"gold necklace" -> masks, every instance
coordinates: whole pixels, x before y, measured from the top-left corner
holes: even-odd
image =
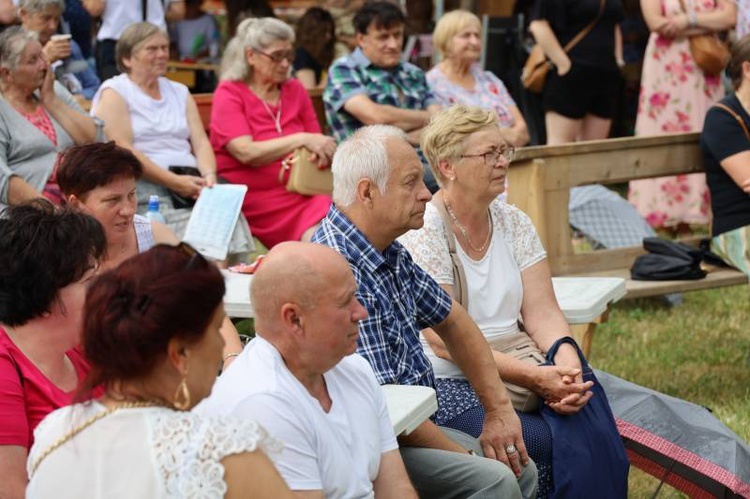
[[[489,208],[487,212],[488,216],[488,234],[482,246],[478,248],[473,244],[465,228],[458,220],[452,210],[448,201],[444,197],[443,201],[447,211],[453,222],[460,231],[470,247],[472,249],[477,253],[482,253],[486,248],[490,240],[492,231],[491,218]]]
[[[164,404],[154,401],[135,401],[120,404],[105,410],[95,415],[80,425],[61,437],[45,450],[40,455],[32,465],[30,471],[30,475],[33,475],[36,470],[43,460],[50,454],[97,421],[106,417],[121,409],[148,407],[164,407]]]

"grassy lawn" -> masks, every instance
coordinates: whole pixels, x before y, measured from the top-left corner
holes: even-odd
[[[684,294],[684,304],[670,309],[657,299],[632,300],[620,302],[612,307],[609,322],[599,326],[592,345],[591,363],[596,367],[636,383],[710,408],[720,420],[746,441],[750,441],[750,285],[724,288]],[[659,481],[633,468],[630,480],[630,498],[651,498]],[[665,484],[659,495],[660,498],[685,497],[680,493]]]

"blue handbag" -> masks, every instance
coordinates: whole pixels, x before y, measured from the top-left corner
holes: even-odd
[[[544,404],[541,408],[541,415],[550,428],[552,434],[553,448],[552,464],[554,486],[550,497],[599,497],[613,499],[627,497],[629,464],[624,445],[618,432],[614,418],[605,393],[574,339],[570,337],[564,337],[557,340],[547,353],[547,365],[554,365],[554,358],[560,345],[567,343],[575,347],[581,362],[583,381],[594,381],[592,389],[593,395],[588,402],[578,413],[570,415],[560,415]]]

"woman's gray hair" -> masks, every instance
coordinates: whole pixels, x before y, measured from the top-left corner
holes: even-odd
[[[361,128],[339,145],[334,155],[331,168],[333,175],[333,191],[332,198],[338,207],[347,207],[356,201],[357,193],[357,183],[364,178],[368,178],[376,184],[381,194],[385,194],[389,177],[391,172],[386,145],[386,139],[391,138],[406,140],[406,135],[404,131],[396,127],[388,125],[372,125]]]
[[[264,50],[272,43],[278,41],[288,41],[294,44],[295,36],[293,29],[287,23],[275,18],[267,17],[265,18],[249,18],[244,20],[239,24],[235,35],[228,44],[223,54],[220,73],[220,80],[237,81],[244,81],[250,76],[251,70],[246,59],[247,48],[252,48],[256,50]]]
[[[128,73],[130,69],[125,66],[123,61],[132,57],[147,39],[159,33],[169,41],[169,37],[166,31],[155,25],[147,22],[140,22],[132,24],[125,29],[116,44],[115,55],[117,67],[121,72]]]
[[[27,12],[32,13],[39,12],[45,10],[50,7],[58,7],[61,11],[61,12],[65,10],[65,0],[20,0],[18,5],[19,9],[23,9]]]
[[[38,41],[38,33],[26,30],[19,26],[15,26],[5,29],[0,35],[0,66],[12,70],[16,69],[23,51],[30,41]]]

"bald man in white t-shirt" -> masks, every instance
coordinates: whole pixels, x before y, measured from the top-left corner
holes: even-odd
[[[275,246],[264,259],[253,279],[251,290],[255,319],[256,336],[214,385],[212,392],[195,410],[208,414],[229,414],[258,421],[270,435],[283,443],[283,450],[269,455],[289,487],[302,497],[339,499],[378,497],[416,499],[417,495],[409,480],[387,411],[384,394],[368,362],[355,353],[360,321],[368,315],[356,297],[356,281],[345,259],[331,248],[311,243],[287,242]]]

